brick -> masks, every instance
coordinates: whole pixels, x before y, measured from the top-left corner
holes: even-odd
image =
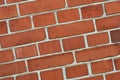
[[[23,17],[25,18],[14,19],[9,21],[10,27],[10,29],[13,33],[13,31],[17,31],[29,29],[32,27],[31,22],[29,17]]]
[[[25,62],[21,61],[20,62],[16,62],[7,64],[0,65],[0,77],[3,76],[8,76],[9,75],[21,73],[26,71],[26,69]]]
[[[66,69],[66,75],[68,79],[71,78],[79,77],[88,75],[88,69],[86,64],[82,64],[84,65],[79,65],[68,67]]]
[[[111,14],[120,13],[120,1],[115,1],[117,2],[113,2],[107,3],[105,5],[106,13],[109,14]]]
[[[119,58],[115,59],[114,63],[115,61],[115,66],[117,70],[120,70],[120,58]]]
[[[33,16],[33,19],[35,27],[39,27],[44,26],[51,25],[56,23],[54,13],[49,13],[45,14],[37,15]]]
[[[100,59],[112,56],[116,56],[120,54],[120,47],[119,49],[120,45],[120,44],[116,44],[112,45],[109,45],[98,47],[87,49],[74,52],[76,53],[76,57],[78,63],[79,62],[87,61]]]
[[[119,23],[120,19],[120,16],[119,15],[117,16],[113,16],[99,19],[96,20],[96,24],[97,28],[98,31],[111,29],[115,28],[119,28],[120,26],[120,21]]]
[[[104,80],[103,77],[104,76],[93,76],[95,77],[90,77],[82,79],[80,80]]]
[[[5,51],[0,51],[0,64],[2,62],[6,62],[14,60],[14,59],[13,55],[12,50],[3,50]]]
[[[7,3],[14,3],[22,1],[26,1],[24,0],[7,0]]]
[[[68,4],[69,7],[76,6],[78,6],[88,4],[98,2],[103,1],[104,0],[67,0]]]
[[[58,38],[62,37],[71,36],[75,35],[82,34],[94,31],[94,26],[92,21],[81,21],[83,22],[78,22],[67,24],[57,26],[53,27],[50,27],[48,28],[49,38]]]
[[[33,30],[19,33],[9,35],[1,36],[0,35],[0,40],[1,46],[2,48],[15,46],[25,44],[34,42],[44,40],[45,38],[45,33],[44,29],[35,29],[37,30]],[[33,35],[34,33],[34,37]]]
[[[3,19],[7,18],[11,18],[17,16],[17,13],[16,6],[14,5],[10,6],[6,6],[0,7],[0,13],[1,17],[0,15],[0,20]]]
[[[5,20],[4,22],[0,22],[0,34],[3,34],[7,33],[7,26]]]
[[[116,72],[111,74],[106,75],[106,80],[119,80],[120,78],[120,72]]]
[[[0,79],[1,80],[15,80],[11,77],[7,78],[6,78]]]
[[[66,22],[70,21],[79,20],[80,19],[78,9],[69,9],[67,10],[58,11],[57,13],[58,19],[58,22],[62,23],[60,22]]]
[[[79,37],[75,37],[71,38],[63,39],[63,46],[65,51],[78,49],[86,47],[85,46],[84,40],[83,36]]]
[[[120,34],[120,28],[119,30],[115,30],[110,32],[111,36],[112,43],[113,42],[120,42],[120,36],[119,38]]]
[[[4,4],[4,0],[0,0],[0,5],[3,4]]]
[[[36,56],[38,55],[37,50],[35,45],[29,45],[31,46],[20,47],[15,49],[16,54],[16,58],[25,58],[29,57]]]
[[[93,6],[89,6],[81,8],[82,16],[82,18],[90,18],[99,17],[103,15],[103,12],[102,5],[91,5]]]
[[[41,72],[41,80],[65,80],[63,78],[63,74],[62,69],[56,69],[52,70],[46,71]]]
[[[102,33],[101,33],[89,35],[87,37],[89,47],[90,46],[94,46],[104,44],[109,43],[109,40],[108,33],[106,32]]]
[[[54,0],[45,0],[47,1],[41,0],[36,1],[27,3],[24,3],[19,5],[20,9],[21,16],[22,15],[31,14],[35,13],[48,11],[58,9],[66,7],[65,6],[65,1],[63,0],[56,0],[58,1]]]
[[[33,73],[29,74],[18,76],[17,75],[16,80],[38,80],[38,74],[36,73]]]
[[[57,40],[53,41],[50,41],[38,44],[40,51],[40,53],[41,55],[50,54],[54,53],[59,52],[61,51],[60,42]]]
[[[39,58],[28,60],[28,63],[29,71],[38,70],[49,68],[54,67],[60,66],[73,63],[73,57],[72,53],[64,53],[66,54],[61,54],[57,55],[49,56]],[[51,65],[51,63],[52,63],[52,64]]]
[[[95,62],[91,63],[91,65],[93,74],[107,72],[109,72],[113,70],[113,67],[112,60],[107,60],[103,61]]]

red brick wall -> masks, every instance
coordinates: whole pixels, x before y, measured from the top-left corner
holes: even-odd
[[[34,1],[24,0],[0,0],[0,80],[120,80],[120,0],[38,0]]]

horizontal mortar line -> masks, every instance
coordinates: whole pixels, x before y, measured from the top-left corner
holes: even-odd
[[[43,28],[47,27],[48,29],[50,27],[63,25],[67,24],[71,24],[72,23],[85,21],[90,20],[91,20],[95,19],[93,20],[98,19],[110,17],[119,15],[118,16],[120,15],[120,13],[117,14],[111,15],[104,17],[98,17],[94,18],[82,19],[74,21],[67,22],[63,23],[55,24],[46,26],[38,27],[33,28],[35,29],[32,28],[24,30],[12,32],[9,34],[21,33],[19,32],[24,32],[37,29]],[[1,34],[0,36],[8,35],[8,33],[4,34]]]
[[[22,17],[25,16],[23,17],[31,15],[33,16],[37,15],[44,14],[52,12],[55,12],[63,10],[73,9],[76,8],[80,8],[93,5],[97,5],[95,4],[97,3],[91,3],[93,4],[84,5],[72,7],[68,7],[67,9],[64,7],[65,8],[54,9],[56,10],[51,10],[43,12],[34,13],[32,14],[22,15],[21,17]],[[4,21],[8,19],[9,20],[18,18],[21,16],[16,16],[16,17],[4,19],[0,20],[0,21]],[[97,4],[102,4],[106,2],[106,1],[104,2],[98,2]],[[114,1],[109,1],[111,2],[112,2]],[[107,1],[107,2],[108,2],[108,1]]]
[[[88,36],[89,35],[102,33],[110,31],[112,31],[120,29],[120,28],[113,28],[115,29],[111,29],[97,32],[91,32],[83,34],[80,34],[71,36],[63,37],[59,38],[49,39],[49,41],[47,40],[39,41],[25,44],[23,44],[15,46],[4,48],[1,47],[0,50],[1,51],[9,49],[22,47],[36,44],[36,43],[39,44],[40,43],[52,41],[62,39],[62,40],[65,39],[77,37],[84,36]],[[94,47],[94,46],[93,45],[93,47]],[[85,48],[86,48],[86,47],[85,46]]]
[[[68,64],[61,66],[53,67],[45,69],[32,71],[28,72],[25,72],[11,75],[7,76],[4,76],[0,78],[0,79],[3,78],[12,76],[16,75],[15,76],[29,74],[30,73],[34,73],[39,71],[40,72],[51,70],[58,69],[58,68],[67,67],[75,66],[85,64],[87,65],[87,63],[91,62],[89,63],[99,61],[108,60],[113,58],[117,56],[115,56],[113,57],[105,58],[97,60],[92,61],[82,62],[75,64]],[[109,72],[105,72],[105,74],[107,74],[116,72],[117,71],[113,71]],[[95,75],[100,75],[104,73],[100,73],[98,74],[92,74],[93,77]],[[81,78],[86,77],[84,76],[82,77],[77,77],[77,78]],[[87,77],[91,76],[91,75],[87,75]],[[72,78],[75,79],[76,79],[76,78]],[[119,69],[118,71],[120,71]]]

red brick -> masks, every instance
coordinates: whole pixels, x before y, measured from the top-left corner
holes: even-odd
[[[105,5],[107,15],[108,14],[120,13],[120,1],[117,1],[115,2],[106,3]]]
[[[5,62],[12,61],[14,59],[13,55],[12,50],[3,50],[5,51],[0,51],[0,64],[1,62]]]
[[[10,6],[6,6],[0,7],[0,16],[1,14],[0,19],[2,19],[9,18],[17,16],[17,13],[16,6],[14,5]]]
[[[79,20],[80,19],[78,9],[69,9],[67,10],[58,11],[57,13],[58,19],[58,22],[62,23],[60,22],[66,22],[75,20]]]
[[[109,41],[108,33],[106,32],[102,33],[101,33],[89,35],[87,37],[89,47],[90,46],[94,46],[102,44],[108,43]]]
[[[0,65],[0,78],[2,76],[6,76],[19,73],[25,72],[26,70],[25,62],[21,61],[22,62],[17,62],[6,64]]]
[[[45,39],[45,33],[44,29],[35,29],[37,30],[33,30],[25,32],[18,33],[9,35],[1,36],[0,39],[1,46],[2,48],[15,46],[29,43],[43,40]],[[34,33],[34,37],[33,35]]]
[[[56,52],[60,52],[61,51],[60,42],[57,40],[53,41],[52,41],[41,43],[39,45],[40,53],[41,55],[55,53]]]
[[[0,0],[0,5],[3,4],[4,4],[4,0]]]
[[[35,56],[38,54],[37,51],[36,46],[34,45],[29,45],[31,46],[20,47],[16,49],[15,50],[17,59],[18,58],[25,58]]]
[[[82,64],[84,65],[80,65],[68,67],[66,69],[66,74],[67,78],[72,78],[84,76],[88,75],[88,69],[86,64]]]
[[[4,22],[0,22],[0,34],[3,34],[7,33],[7,26],[5,20]]]
[[[18,76],[17,75],[16,80],[38,80],[38,76],[37,73],[33,73],[29,74]]]
[[[68,6],[72,6],[70,7],[74,6],[78,6],[88,4],[97,2],[104,1],[102,0],[67,0],[68,4]]]
[[[49,68],[54,67],[60,66],[73,63],[73,57],[72,53],[64,53],[66,54],[61,54],[57,55],[49,56],[39,58],[28,60],[28,63],[29,71],[37,70]]]
[[[94,5],[81,8],[82,16],[82,18],[90,18],[102,16],[103,12],[102,7],[102,5],[98,4],[100,5]]]
[[[117,70],[120,70],[120,58],[119,58],[115,59],[114,63],[115,61],[115,66]]]
[[[7,0],[7,3],[14,3],[22,1],[26,1],[24,0]]]
[[[112,43],[113,42],[120,42],[120,36],[119,38],[120,34],[120,29],[116,30],[110,32],[111,36]]]
[[[52,38],[58,38],[62,37],[71,36],[75,35],[82,34],[94,31],[94,26],[92,21],[84,21],[82,22],[78,22],[67,24],[57,26],[53,27],[49,27],[48,29],[49,37]]]
[[[82,79],[80,80],[104,80],[103,77],[104,76],[93,76],[95,77],[90,77]]]
[[[24,3],[19,5],[20,9],[20,11],[21,15],[30,14],[41,12],[52,10],[63,8],[65,7],[65,1],[63,0],[44,0],[46,1],[42,0],[40,0],[36,1],[27,3]]]
[[[14,80],[11,76],[10,78],[6,78],[0,79],[1,80]]]
[[[13,33],[13,31],[17,31],[21,30],[30,29],[32,27],[31,22],[29,17],[23,17],[25,18],[13,19],[15,20],[10,20],[9,25],[10,23],[10,29]]]
[[[115,72],[117,73],[114,73],[106,75],[106,80],[119,80],[120,78],[120,72]]]
[[[52,70],[41,72],[41,80],[64,80],[63,77],[62,69],[55,69],[53,70]]]
[[[92,69],[93,74],[107,72],[109,72],[113,70],[113,67],[112,60],[107,60],[103,61],[95,62],[91,63]]]
[[[52,25],[50,24],[55,24],[56,23],[54,13],[46,13],[48,14],[37,15],[33,16],[33,19],[35,27],[43,26]]]
[[[83,36],[79,37],[75,37],[71,38],[63,39],[63,46],[65,51],[78,49],[86,47],[85,46],[84,40]]]
[[[94,48],[88,49],[78,51],[74,52],[76,53],[76,58],[78,63],[79,62],[86,61],[99,59],[108,57],[113,56],[119,55],[120,53],[120,47],[119,49],[120,45],[120,44],[116,44],[112,45],[108,45]]]
[[[116,28],[120,27],[120,21],[119,23],[120,19],[120,16],[112,16],[110,17],[109,17],[98,19],[96,21],[97,30],[99,31],[104,30]]]

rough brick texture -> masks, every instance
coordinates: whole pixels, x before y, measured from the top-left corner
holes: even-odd
[[[0,80],[120,80],[120,0],[0,0]]]

